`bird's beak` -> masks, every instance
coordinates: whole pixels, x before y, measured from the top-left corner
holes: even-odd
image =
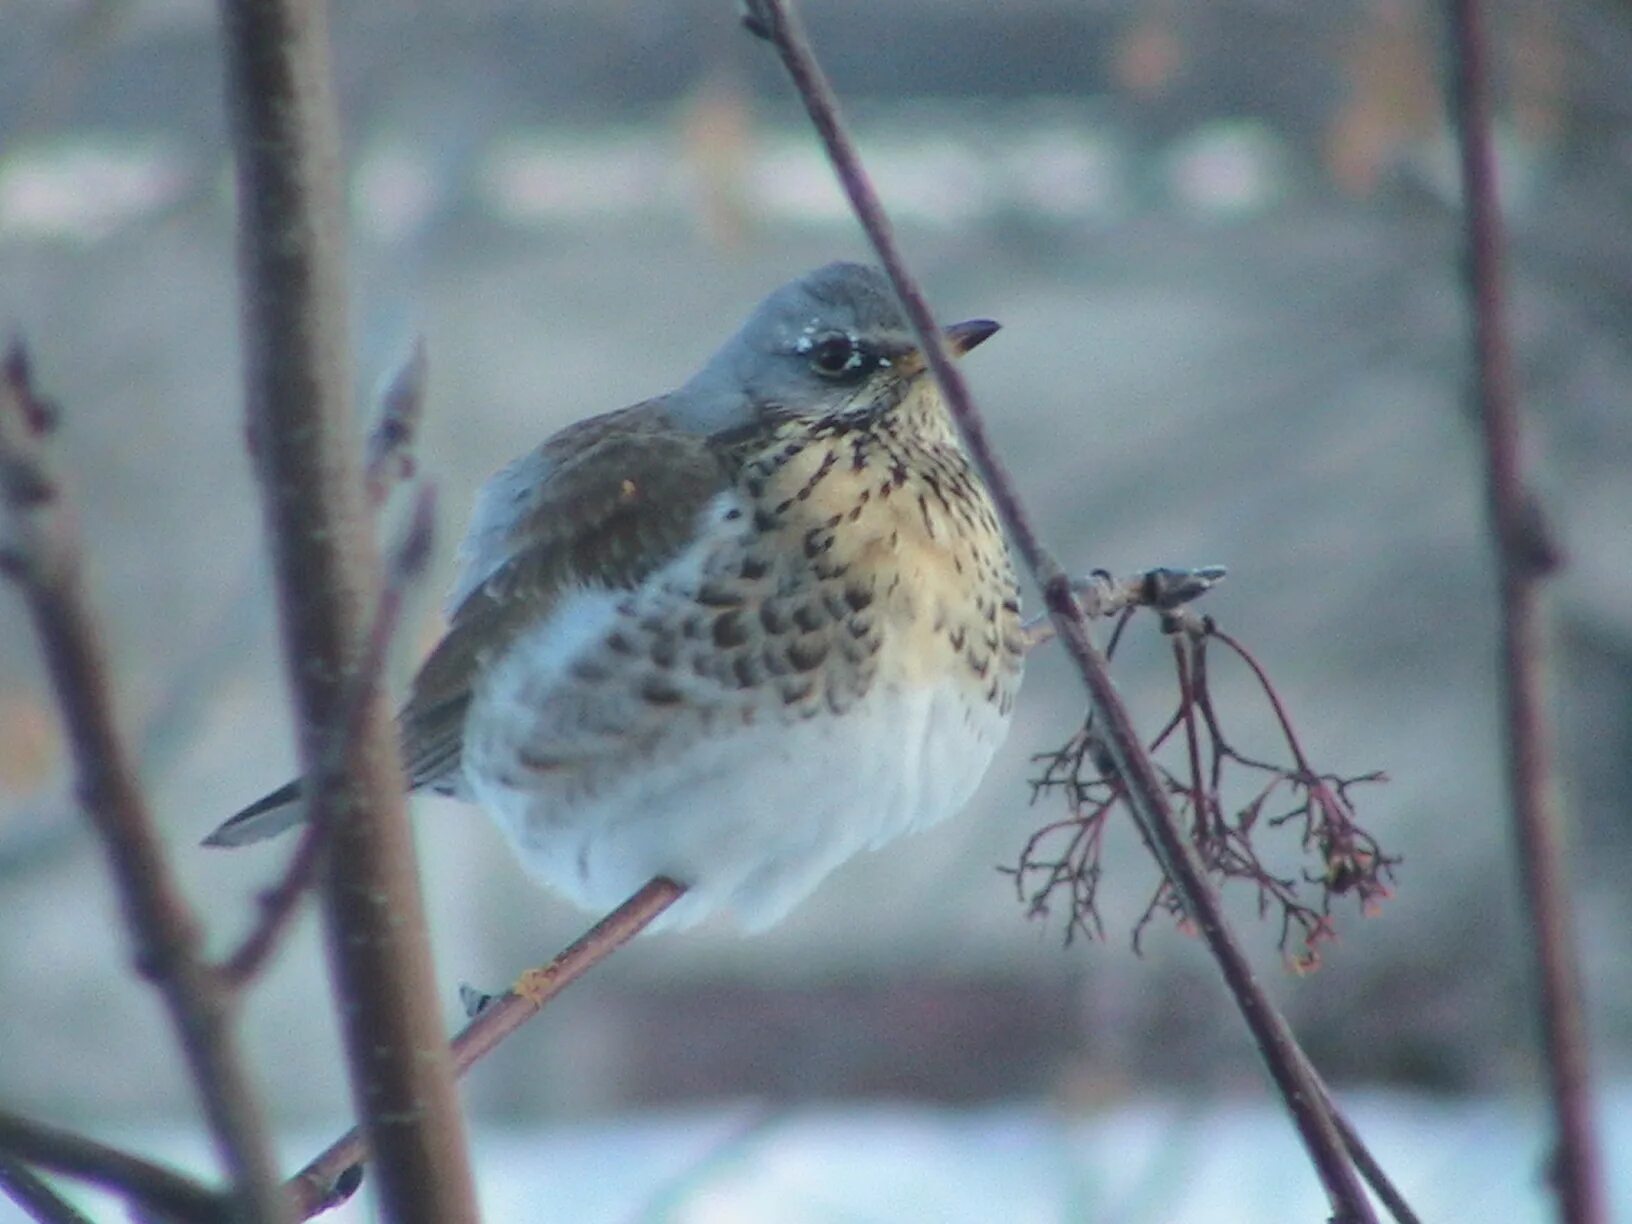
[[[987,319],[973,319],[953,324],[944,329],[944,338],[955,356],[961,356],[987,340],[1000,329],[1000,323]]]

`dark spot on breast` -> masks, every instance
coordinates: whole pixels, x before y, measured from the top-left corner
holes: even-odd
[[[728,648],[742,645],[747,641],[748,635],[741,613],[735,609],[724,613],[715,618],[712,628],[712,638],[716,645],[722,648]]]
[[[761,683],[763,677],[755,658],[748,654],[739,654],[732,662],[732,671],[738,687],[746,689],[755,687]]]
[[[710,607],[738,607],[745,601],[740,591],[721,582],[705,582],[698,590],[695,597],[698,603]]]
[[[760,660],[765,670],[769,675],[778,677],[787,675],[792,670],[777,643],[767,643],[760,653]]]
[[[872,605],[874,598],[872,591],[867,588],[855,585],[845,587],[844,594],[845,602],[852,611],[861,612]]]
[[[872,656],[876,649],[876,644],[861,635],[854,635],[840,640],[841,654],[847,663],[858,668]]]
[[[634,644],[625,633],[615,631],[607,637],[606,644],[608,649],[617,654],[624,655],[631,655],[636,652]]]
[[[808,633],[814,632],[822,627],[826,622],[826,618],[820,610],[813,604],[800,604],[794,608],[792,614],[794,622],[801,632]]]
[[[828,646],[824,639],[816,637],[801,637],[790,643],[787,654],[790,662],[797,671],[811,671],[822,665],[827,656]]]
[[[746,581],[756,581],[764,577],[769,568],[769,562],[764,558],[752,555],[744,556],[740,569],[740,576]]]
[[[766,600],[759,605],[759,618],[762,626],[767,633],[774,635],[779,635],[787,630],[789,622],[780,603],[772,600]]]
[[[950,631],[949,637],[952,647],[955,651],[962,651],[966,641],[966,629],[961,625]]]
[[[596,683],[607,680],[610,675],[610,670],[605,664],[595,659],[581,658],[572,663],[569,673],[573,679],[589,683]]]
[[[674,682],[663,676],[649,676],[642,681],[639,691],[641,698],[650,704],[658,706],[672,706],[680,703],[683,699],[683,694]]]
[[[676,636],[671,633],[666,633],[656,638],[650,649],[649,656],[652,662],[663,668],[672,668],[676,661],[678,653],[678,645]]]
[[[815,684],[814,680],[809,678],[799,678],[786,681],[779,685],[779,690],[784,703],[790,705],[796,704],[804,701],[810,697],[814,690]]]

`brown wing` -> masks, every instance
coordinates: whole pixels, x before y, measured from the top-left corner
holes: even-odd
[[[467,593],[452,614],[449,631],[422,666],[399,717],[407,772],[412,786],[458,787],[464,723],[476,677],[523,631],[546,616],[562,593],[583,586],[630,589],[681,551],[691,539],[701,509],[728,484],[725,470],[704,438],[675,430],[665,417],[659,400],[571,425],[500,476],[496,505],[482,504],[478,513],[498,514],[497,521],[472,524],[472,542],[504,559]]]

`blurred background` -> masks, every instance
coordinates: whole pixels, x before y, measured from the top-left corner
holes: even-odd
[[[1006,327],[967,367],[995,438],[1061,559],[1077,570],[1226,563],[1231,575],[1205,606],[1264,660],[1320,768],[1392,779],[1358,794],[1362,821],[1403,860],[1396,897],[1369,918],[1344,905],[1319,973],[1292,975],[1246,892],[1231,896],[1264,978],[1427,1219],[1540,1219],[1546,1132],[1499,758],[1490,562],[1469,416],[1454,155],[1443,118],[1438,9],[1408,0],[1164,2],[809,0],[805,14],[911,256],[943,318],[991,315]],[[1028,805],[1034,762],[1081,724],[1079,684],[1049,650],[1034,656],[1009,742],[969,811],[845,868],[785,924],[758,939],[715,929],[643,939],[571,991],[467,1082],[492,1219],[995,1219],[1190,1220],[1316,1219],[1321,1200],[1203,948],[1162,922],[1128,947],[1156,876],[1128,827],[1112,834],[1102,899],[1107,941],[1063,946],[1063,915],[1030,920],[1002,867],[1059,808]],[[332,27],[348,162],[353,330],[360,405],[420,334],[431,358],[421,466],[442,494],[438,568],[410,619],[398,676],[431,644],[469,501],[486,474],[562,425],[677,385],[775,284],[864,245],[773,57],[741,33],[726,0],[338,3]],[[214,7],[200,0],[6,0],[0,52],[0,327],[28,336],[41,384],[63,404],[62,465],[74,488],[124,704],[177,865],[221,948],[242,932],[285,851],[205,852],[197,839],[290,772],[293,759],[256,493],[243,447],[232,204]],[[1618,1205],[1632,1214],[1632,905],[1632,199],[1632,8],[1619,0],[1519,0],[1494,7],[1514,329],[1537,474],[1570,556],[1555,589],[1556,679],[1582,952]],[[0,603],[0,1102],[190,1161],[205,1160],[183,1071],[153,994],[135,981],[99,853],[72,808],[53,705],[20,600]],[[494,990],[574,937],[587,920],[529,884],[478,811],[431,798],[414,805],[449,1024],[461,981]],[[246,1031],[294,1163],[311,1154],[348,1108],[316,924],[309,917],[250,1002]],[[1124,692],[1153,730],[1172,708],[1171,664],[1154,629],[1139,625],[1116,667]],[[1244,676],[1222,667],[1218,690],[1246,739],[1269,725]]]

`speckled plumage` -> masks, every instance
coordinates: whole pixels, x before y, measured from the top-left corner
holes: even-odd
[[[657,873],[689,886],[666,919],[679,926],[724,909],[749,928],[772,923],[848,856],[960,808],[1003,737],[1021,676],[1018,587],[996,519],[881,276],[857,265],[831,265],[775,293],[697,377],[676,393],[570,426],[496,475],[480,495],[453,593],[449,631],[418,674],[400,719],[410,783],[475,800],[492,813],[532,873],[591,909],[608,910]],[[972,324],[949,332],[959,349],[980,342],[996,325]],[[265,800],[243,816],[262,823],[275,806]]]

